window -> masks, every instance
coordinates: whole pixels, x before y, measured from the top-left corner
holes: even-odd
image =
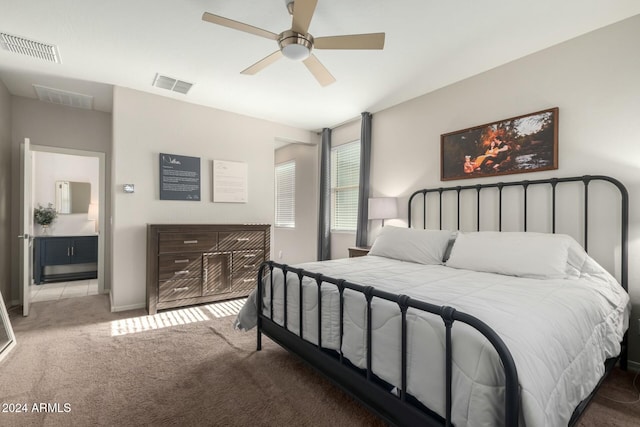
[[[359,183],[360,155],[360,141],[357,141],[336,147],[331,150],[331,227],[332,231],[356,231],[357,225]]]
[[[278,164],[275,169],[276,173],[276,189],[275,226],[280,227],[295,228],[295,161],[289,161],[289,162]]]

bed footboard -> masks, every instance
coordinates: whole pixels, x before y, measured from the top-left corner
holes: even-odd
[[[447,306],[438,306],[413,299],[405,295],[397,295],[367,286],[363,286],[270,261],[261,264],[258,278],[257,303],[258,312],[257,333],[257,349],[261,350],[261,337],[263,333],[288,350],[299,356],[327,378],[356,398],[382,418],[395,425],[405,425],[450,426],[452,411],[452,352],[451,331],[455,322],[465,323],[480,332],[494,347],[502,363],[505,377],[504,426],[516,427],[518,423],[520,399],[517,371],[512,356],[504,342],[487,324],[476,318]],[[322,304],[318,303],[318,341],[317,345],[302,339],[303,329],[301,321],[299,335],[287,330],[287,291],[284,292],[284,326],[273,321],[273,308],[268,316],[263,314],[263,298],[265,286],[270,286],[270,307],[273,307],[273,268],[282,270],[286,284],[286,274],[295,274],[299,280],[298,305],[302,319],[303,299],[303,277],[311,278],[317,285],[318,301],[321,301],[321,284],[331,284],[337,287],[340,298],[340,350],[342,346],[343,331],[344,289],[360,292],[366,300],[366,338],[367,358],[364,372],[354,369],[339,350],[336,358],[322,348]],[[432,411],[413,404],[407,392],[407,311],[409,307],[441,317],[445,330],[445,418]],[[381,385],[372,371],[372,347],[371,302],[375,297],[397,304],[401,314],[401,382],[396,395]],[[269,273],[269,284],[263,282],[267,268]]]

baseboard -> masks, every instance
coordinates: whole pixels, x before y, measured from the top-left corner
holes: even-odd
[[[145,308],[146,304],[145,303],[135,304],[123,306],[114,306],[112,301],[111,308],[111,312],[116,312],[132,310],[143,308]]]
[[[639,372],[640,370],[640,362],[636,362],[634,361],[628,360],[628,369],[635,372]]]

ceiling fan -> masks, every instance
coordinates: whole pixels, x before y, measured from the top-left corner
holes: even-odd
[[[277,41],[279,50],[269,55],[242,71],[241,74],[254,75],[283,56],[293,60],[302,61],[321,86],[326,86],[336,81],[331,74],[312,53],[312,49],[384,49],[385,33],[376,33],[332,36],[315,38],[307,32],[318,0],[285,0],[289,12],[292,16],[292,28],[278,34],[240,22],[206,12],[202,16],[202,20]]]

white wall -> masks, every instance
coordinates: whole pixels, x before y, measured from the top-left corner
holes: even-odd
[[[117,86],[114,91],[113,122],[113,250],[112,311],[144,306],[146,275],[146,225],[152,223],[259,223],[274,224],[274,139],[281,138],[302,141],[310,141],[310,132],[278,124],[123,88]],[[201,158],[201,202],[159,200],[159,185],[158,156],[160,152]],[[212,203],[211,190],[211,163],[214,159],[246,162],[248,166],[248,204]],[[127,182],[135,185],[135,194],[123,194],[122,187]]]
[[[91,184],[91,203],[99,203],[99,158],[46,152],[33,151],[33,206],[41,205],[46,207],[49,202],[55,206],[55,182],[60,180],[64,181],[85,182]],[[50,227],[49,235],[82,235],[95,234],[95,222],[87,219],[87,213],[80,214],[58,214],[56,219]],[[34,228],[35,235],[41,233],[41,229],[37,224]]]
[[[275,165],[292,160],[296,161],[295,194],[295,228],[274,228],[273,248],[274,260],[287,264],[293,264],[317,260],[318,212],[318,179],[319,145],[293,143],[275,151]]]
[[[629,335],[631,349],[630,360],[640,361],[640,343],[638,339],[638,318],[640,314],[640,267],[636,261],[640,258],[640,178],[640,61],[637,43],[640,38],[640,15],[588,34],[383,111],[374,114],[372,134],[375,140],[372,149],[371,186],[373,195],[401,196],[400,216],[406,218],[406,202],[411,192],[420,188],[444,186],[440,179],[440,134],[557,106],[559,110],[559,170],[492,179],[497,182],[506,178],[534,179],[555,176],[568,176],[588,174],[604,174],[619,178],[630,192],[630,254],[629,288],[634,307]],[[491,179],[446,182],[447,186],[459,183],[492,182]]]
[[[3,82],[0,79],[0,292],[7,307],[12,305],[12,300],[17,300],[18,295],[11,295],[11,254],[13,249],[11,235],[11,124],[11,97]]]

